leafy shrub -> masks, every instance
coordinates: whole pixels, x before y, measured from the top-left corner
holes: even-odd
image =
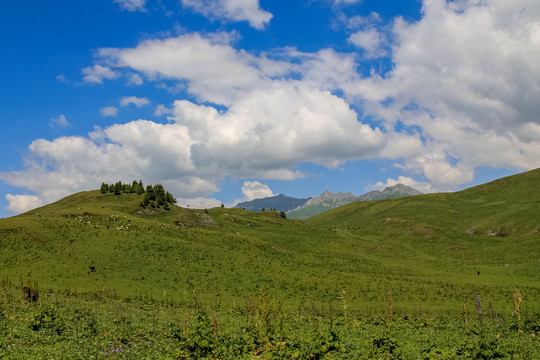
[[[51,306],[45,306],[40,308],[37,314],[33,317],[31,321],[30,326],[33,331],[40,332],[44,332],[52,334],[61,335],[64,333],[66,327],[61,315],[60,311],[56,308]]]

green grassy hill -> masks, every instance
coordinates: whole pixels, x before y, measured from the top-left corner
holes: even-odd
[[[364,247],[365,254],[371,253],[381,260],[401,265],[409,271],[416,269],[417,275],[411,281],[427,282],[440,281],[442,288],[454,283],[453,295],[468,286],[470,291],[483,287],[512,289],[528,287],[532,297],[536,298],[540,279],[540,227],[540,193],[535,190],[540,182],[540,170],[534,170],[455,193],[433,194],[379,201],[352,203],[305,221],[308,225],[323,228],[332,228],[345,239],[354,240]]]
[[[365,350],[366,358],[400,358],[375,356],[377,348],[392,352],[385,314],[393,311],[402,328],[399,348],[413,353],[431,349],[425,340],[441,332],[446,335],[436,347],[447,349],[450,358],[469,358],[466,352],[459,353],[457,342],[470,340],[469,322],[463,322],[463,306],[467,308],[465,317],[474,317],[477,293],[486,312],[493,311],[491,323],[477,323],[497,333],[497,318],[512,332],[512,326],[522,326],[536,334],[540,328],[538,309],[540,305],[540,194],[536,190],[540,181],[540,170],[535,170],[456,193],[434,194],[378,201],[357,202],[329,211],[305,221],[282,219],[277,211],[251,212],[239,209],[216,208],[205,210],[186,209],[174,206],[169,211],[140,207],[142,195],[130,194],[115,195],[91,191],[75,194],[57,202],[15,217],[0,220],[0,276],[4,297],[0,312],[0,331],[3,319],[13,318],[23,325],[4,325],[6,339],[13,331],[28,337],[28,323],[44,310],[20,305],[13,309],[10,305],[19,285],[38,283],[43,303],[75,306],[82,311],[120,302],[120,313],[128,306],[131,316],[146,319],[149,310],[175,319],[175,309],[210,308],[215,317],[230,318],[229,329],[243,329],[238,338],[244,349],[262,349],[264,344],[289,339],[290,343],[303,344],[308,340],[294,337],[299,328],[320,335],[320,326],[330,331],[318,346],[321,354],[342,351],[346,359]],[[159,325],[149,320],[120,341],[132,343],[144,334],[156,333],[155,338],[167,343],[186,336],[171,332],[167,320]],[[269,333],[250,345],[241,341],[258,329],[252,319],[264,320]],[[512,349],[519,339],[522,348],[540,349],[536,338],[511,338],[504,349]],[[523,297],[522,313],[529,317],[522,324],[517,316],[513,296],[519,292]],[[108,310],[96,310],[95,317],[105,318],[116,311],[112,304]],[[421,330],[417,327],[431,321],[439,325],[431,330]],[[335,335],[341,339],[339,347],[331,347],[327,342]],[[372,338],[372,330],[387,340],[384,346]],[[140,308],[149,298],[153,304],[151,310]],[[101,320],[100,331],[107,332],[108,320]],[[239,325],[247,315],[248,329]],[[335,319],[341,327],[331,331]],[[308,350],[298,348],[299,354],[310,354]],[[446,323],[446,317],[453,318],[451,326]],[[273,358],[295,358],[292,351],[288,356]],[[457,331],[461,337],[453,338],[451,334]],[[345,347],[348,340],[355,346]]]
[[[319,205],[314,205],[298,209],[299,210],[292,210],[287,213],[287,217],[291,219],[298,219],[305,220],[309,218],[323,213],[334,208],[330,205],[325,205],[321,204]]]
[[[500,229],[508,235],[528,234],[540,225],[538,218],[540,199],[540,193],[536,190],[540,182],[540,169],[496,180],[490,183],[478,186],[459,192],[421,195],[384,201],[370,202],[358,202],[347,205],[309,220],[309,224],[326,226],[337,225],[347,225],[364,226],[372,228],[380,225],[380,217],[392,218],[426,224],[431,227],[459,233],[472,231],[477,234],[487,235],[489,231],[493,232]]]
[[[275,212],[256,213],[237,209],[216,208],[205,211],[175,207],[171,210],[146,210],[139,207],[141,196],[132,194],[113,195],[92,191],[75,194],[50,205],[1,221],[0,276],[36,280],[41,286],[56,289],[68,288],[82,292],[105,288],[127,297],[143,292],[178,296],[194,292],[210,297],[218,295],[231,301],[257,292],[263,286],[292,303],[304,299],[332,300],[343,289],[348,290],[356,306],[360,307],[375,303],[390,289],[403,298],[400,306],[415,307],[422,301],[425,307],[449,307],[459,305],[480,287],[485,287],[497,302],[517,288],[529,288],[533,296],[540,295],[540,259],[530,254],[539,254],[540,196],[534,186],[540,183],[540,171],[533,171],[456,193],[435,194],[378,201],[353,203],[317,216],[305,222],[283,219]],[[96,266],[96,273],[88,273],[88,266]],[[440,287],[452,290],[441,294]]]

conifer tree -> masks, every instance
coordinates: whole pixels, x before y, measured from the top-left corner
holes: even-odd
[[[153,201],[156,200],[154,189],[154,187],[150,185],[149,184],[146,188],[146,192],[145,197],[148,198],[149,201]]]
[[[177,201],[167,190],[166,195],[166,201],[171,204],[176,204],[177,202]]]
[[[154,186],[154,190],[156,198],[157,203],[159,206],[163,206],[166,200],[166,194],[164,188],[161,184],[157,184]]]
[[[130,193],[138,193],[138,189],[139,185],[137,181],[135,180],[134,179],[131,186],[131,190]]]
[[[117,195],[121,195],[121,193],[123,189],[123,185],[121,181],[120,181],[116,183],[114,187],[114,194]]]

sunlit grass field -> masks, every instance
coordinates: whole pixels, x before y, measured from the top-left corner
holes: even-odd
[[[19,216],[0,220],[1,335],[0,357],[13,358],[200,358],[437,359],[540,358],[539,330],[540,326],[540,195],[536,190],[540,181],[540,172],[536,170],[456,193],[424,195],[380,201],[353,203],[304,221],[284,219],[275,211],[255,212],[224,208],[196,210],[173,206],[168,210],[140,207],[141,195],[83,192]],[[40,296],[38,304],[21,300],[22,286],[38,288]]]

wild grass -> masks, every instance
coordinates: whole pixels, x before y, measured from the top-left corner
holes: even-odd
[[[99,359],[108,358],[131,359],[151,358],[202,359],[458,359],[493,359],[497,358],[534,359],[540,355],[538,316],[524,302],[520,318],[515,314],[479,314],[458,309],[454,313],[412,312],[395,311],[388,295],[386,311],[349,311],[340,298],[331,303],[299,303],[296,309],[284,309],[281,302],[262,290],[258,295],[234,306],[223,306],[217,302],[204,304],[195,298],[187,302],[142,296],[128,301],[106,296],[99,292],[82,296],[42,289],[42,301],[38,303],[23,302],[16,287],[4,284],[2,289],[0,357],[11,359]],[[474,295],[468,303],[475,303]]]

